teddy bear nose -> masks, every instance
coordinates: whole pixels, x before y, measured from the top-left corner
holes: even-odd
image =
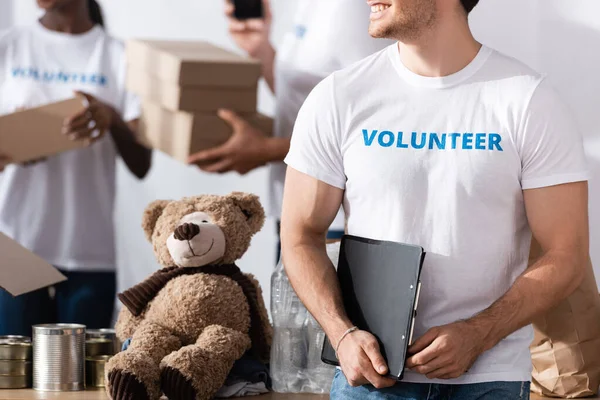
[[[184,223],[176,228],[174,234],[174,238],[181,241],[188,241],[192,239],[200,233],[200,227],[193,223]]]

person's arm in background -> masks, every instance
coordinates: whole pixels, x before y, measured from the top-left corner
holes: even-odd
[[[224,173],[232,171],[244,174],[272,162],[282,162],[289,150],[290,138],[265,137],[264,133],[255,128],[231,111],[223,110],[219,114],[233,129],[233,134],[229,141],[219,147],[192,155],[188,161],[198,165],[203,171],[213,173]],[[335,32],[338,54],[331,54],[332,59],[335,59],[339,69],[343,68],[389,45],[391,41],[371,38],[368,33],[370,9],[366,3],[348,2],[335,14],[344,18],[332,18],[331,23],[337,25],[330,31]],[[274,93],[276,84],[273,79],[275,52],[269,40],[269,36],[272,19],[269,0],[263,0],[265,12],[265,20],[238,21],[233,16],[234,8],[230,0],[226,0],[226,13],[229,19],[229,27],[232,37],[240,47],[250,55],[260,60],[263,67],[263,75]],[[325,42],[331,38],[322,38]]]
[[[412,355],[407,364],[412,369],[431,378],[449,379],[459,377],[470,368],[480,354],[493,347],[510,334],[525,326],[569,296],[581,284],[589,259],[588,191],[585,157],[581,138],[577,131],[577,125],[568,114],[558,95],[546,83],[542,82],[537,89],[526,112],[521,132],[515,143],[520,154],[522,165],[521,181],[525,209],[532,234],[542,248],[542,257],[527,269],[515,282],[508,292],[487,309],[467,320],[431,329],[408,350]]]
[[[86,93],[80,93],[88,100],[88,106],[81,112],[65,120],[65,125],[62,132],[73,140],[83,140],[91,144],[100,138],[106,131],[110,132],[118,152],[131,172],[140,179],[144,178],[150,169],[152,156],[152,151],[140,143],[136,138],[137,120],[125,122],[117,110],[111,106]],[[99,131],[99,136],[93,136]]]
[[[264,15],[264,19],[259,19],[239,20],[234,17],[235,8],[231,0],[226,0],[225,9],[225,13],[228,19],[229,31],[232,38],[240,48],[246,52],[251,57],[260,61],[262,68],[262,75],[273,93],[275,92],[274,66],[276,53],[270,41],[270,33],[272,21],[272,15],[269,0],[262,0],[263,4]]]

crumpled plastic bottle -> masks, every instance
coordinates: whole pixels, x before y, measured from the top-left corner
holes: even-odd
[[[322,362],[321,355],[325,334],[321,327],[304,306],[293,289],[285,272],[283,263],[279,262],[272,275],[271,282],[271,312],[273,320],[274,330],[270,367],[274,392],[287,393],[329,393],[335,368]],[[339,255],[339,243],[327,245],[328,255],[336,267]]]

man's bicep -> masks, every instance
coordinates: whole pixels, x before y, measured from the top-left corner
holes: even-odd
[[[524,190],[524,197],[527,216],[532,233],[534,237],[540,245],[543,252],[554,250],[572,252],[581,257],[587,257],[589,249],[588,200],[588,187],[587,182],[576,182],[540,188]]]
[[[342,203],[344,190],[326,183],[288,166],[286,177],[282,215],[282,237],[288,234],[305,234],[317,236],[324,235],[335,218]]]

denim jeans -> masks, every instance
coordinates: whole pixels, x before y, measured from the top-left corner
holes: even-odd
[[[491,382],[474,384],[454,385],[398,383],[393,387],[379,390],[370,385],[355,388],[349,385],[343,373],[337,369],[331,390],[331,400],[455,400],[528,400],[530,396],[530,382]]]
[[[55,295],[51,296],[48,287],[19,296],[14,297],[0,287],[0,335],[17,335],[32,336],[32,325],[48,323],[76,323],[83,324],[90,329],[109,328],[111,324],[116,292],[116,272],[90,272],[68,271],[61,270],[68,280],[55,285]]]

